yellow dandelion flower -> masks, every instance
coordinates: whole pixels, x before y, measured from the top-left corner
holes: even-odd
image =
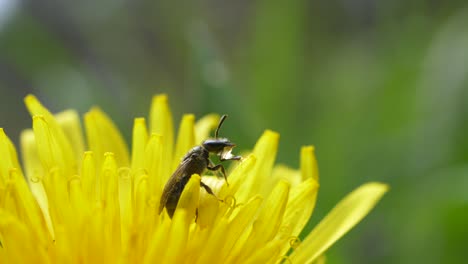
[[[302,147],[300,155],[300,169],[296,170],[274,164],[279,138],[278,133],[267,130],[260,138],[252,151],[229,172],[229,185],[221,178],[193,174],[182,193],[172,219],[165,212],[158,214],[159,201],[165,184],[184,154],[209,136],[219,120],[219,115],[209,115],[197,121],[193,115],[183,116],[176,138],[173,129],[173,121],[166,95],[155,96],[152,103],[148,127],[144,118],[135,118],[130,154],[127,144],[110,118],[98,108],[91,109],[84,117],[84,137],[78,114],[71,109],[54,116],[31,94],[24,99],[32,118],[32,130],[26,130],[21,135],[22,168],[19,164],[15,147],[2,129],[0,129],[0,247],[0,263],[276,263],[287,260],[293,263],[307,263],[323,259],[322,255],[330,246],[363,218],[374,206],[388,189],[383,183],[366,183],[344,198],[315,228],[301,243],[298,236],[313,212],[319,185],[318,171],[313,146]],[[210,186],[217,198],[207,193],[200,185],[201,181]]]

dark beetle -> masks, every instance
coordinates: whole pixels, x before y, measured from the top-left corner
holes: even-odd
[[[227,184],[227,180],[224,167],[220,164],[216,165],[209,159],[209,154],[212,153],[219,155],[221,161],[228,160],[240,160],[241,156],[235,156],[231,154],[231,150],[235,147],[235,144],[231,142],[226,138],[218,138],[218,132],[227,115],[223,115],[220,120],[217,128],[215,132],[215,138],[205,140],[202,144],[191,149],[183,158],[181,162],[166,184],[161,197],[159,209],[159,215],[165,206],[168,215],[172,218],[182,192],[190,178],[194,174],[200,175],[207,169],[214,171],[220,170],[224,177]],[[215,196],[211,188],[202,182],[200,182],[200,186],[204,188],[211,195]]]

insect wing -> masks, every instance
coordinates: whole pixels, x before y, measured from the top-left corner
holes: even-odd
[[[169,199],[173,194],[174,196],[174,192],[178,191],[178,183],[183,179],[186,177],[190,177],[192,175],[188,175],[187,170],[188,165],[189,167],[190,160],[187,159],[182,161],[174,172],[169,179],[164,187],[160,202],[159,210],[159,214],[161,213],[165,206],[166,206]]]

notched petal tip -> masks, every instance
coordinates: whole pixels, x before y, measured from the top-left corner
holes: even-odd
[[[97,163],[100,164],[102,155],[107,151],[111,151],[115,153],[119,166],[128,166],[130,163],[130,159],[127,144],[115,123],[108,117],[106,113],[97,108],[93,108],[85,114],[84,119],[85,130],[87,136],[89,149],[96,153]]]
[[[301,150],[304,151],[306,151],[314,153],[315,151],[315,146],[313,145],[304,145],[306,146],[302,146]]]
[[[262,136],[263,137],[267,137],[272,140],[278,141],[280,138],[280,134],[278,132],[268,129],[266,130],[265,130]]]
[[[145,124],[145,118],[143,117],[137,117],[135,118],[134,119],[134,123],[137,124]]]
[[[168,95],[163,93],[164,94],[158,94],[153,96],[152,101],[153,99],[153,103],[164,103],[168,101]]]
[[[280,134],[271,130],[265,130],[257,142],[254,148],[253,153],[255,153],[259,159],[262,159],[271,156],[273,159],[270,161],[273,162],[278,148]]]
[[[172,167],[173,160],[174,142],[174,135],[173,120],[171,112],[168,102],[167,94],[163,94],[154,96],[150,109],[149,120],[149,130],[152,133],[157,133],[163,136],[161,141],[164,151],[165,155],[162,156],[161,161],[161,170],[160,172],[164,180],[170,175]]]
[[[102,112],[101,108],[98,106],[91,106],[89,110],[85,114],[95,113],[98,112]]]
[[[53,118],[53,117],[50,112],[46,109],[36,97],[30,94],[24,98],[24,102],[31,116],[38,115],[45,115],[47,119],[48,118]]]
[[[115,156],[114,152],[105,152],[104,155],[105,158],[115,157]]]
[[[25,102],[26,100],[30,100],[31,97],[34,98],[36,97],[32,94],[27,94],[24,98]]]
[[[24,97],[24,102],[29,108],[29,106],[33,106],[35,104],[39,103],[39,101],[34,95],[30,94],[29,94]]]
[[[186,122],[193,122],[194,124],[195,119],[195,115],[192,113],[186,113],[188,114],[184,114],[182,118],[182,120],[186,120]]]
[[[172,167],[174,170],[178,165],[182,157],[195,145],[195,131],[194,127],[195,123],[195,116],[192,114],[185,114],[182,119],[179,128],[177,139]]]
[[[309,178],[313,178],[314,179],[318,182],[319,180],[319,176],[318,165],[315,154],[315,147],[311,145],[307,146],[304,146],[301,148],[300,161],[301,172],[302,176],[302,180],[305,180]]]
[[[144,166],[145,152],[145,148],[148,142],[148,131],[146,126],[146,122],[145,118],[139,117],[134,119],[134,122],[132,134],[131,159],[131,165],[132,169],[136,169],[143,168]]]
[[[363,185],[356,190],[357,191],[361,189],[366,189],[370,192],[375,192],[376,194],[381,193],[381,196],[390,190],[390,186],[388,184],[379,182],[370,182]]]
[[[271,174],[278,149],[279,139],[279,134],[271,130],[265,130],[257,142],[252,152],[257,157],[257,161],[253,169],[249,171],[249,176],[244,181],[242,190],[239,193],[240,200],[245,200],[254,193],[259,193],[263,195],[270,191],[274,183],[272,180]]]

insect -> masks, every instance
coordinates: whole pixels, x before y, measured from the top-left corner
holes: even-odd
[[[223,115],[220,120],[215,133],[215,138],[206,140],[200,145],[193,148],[183,157],[181,162],[168,181],[165,186],[160,200],[159,215],[165,207],[168,215],[172,218],[180,197],[185,186],[193,174],[197,174],[201,175],[206,169],[214,171],[220,170],[227,184],[227,179],[224,167],[220,164],[216,165],[209,159],[209,153],[218,154],[220,161],[231,160],[240,160],[242,156],[234,156],[231,152],[236,145],[228,140],[227,138],[218,138],[218,133],[220,128],[227,116],[228,115]],[[204,188],[206,192],[216,197],[210,187],[202,182],[200,182],[200,186]]]

